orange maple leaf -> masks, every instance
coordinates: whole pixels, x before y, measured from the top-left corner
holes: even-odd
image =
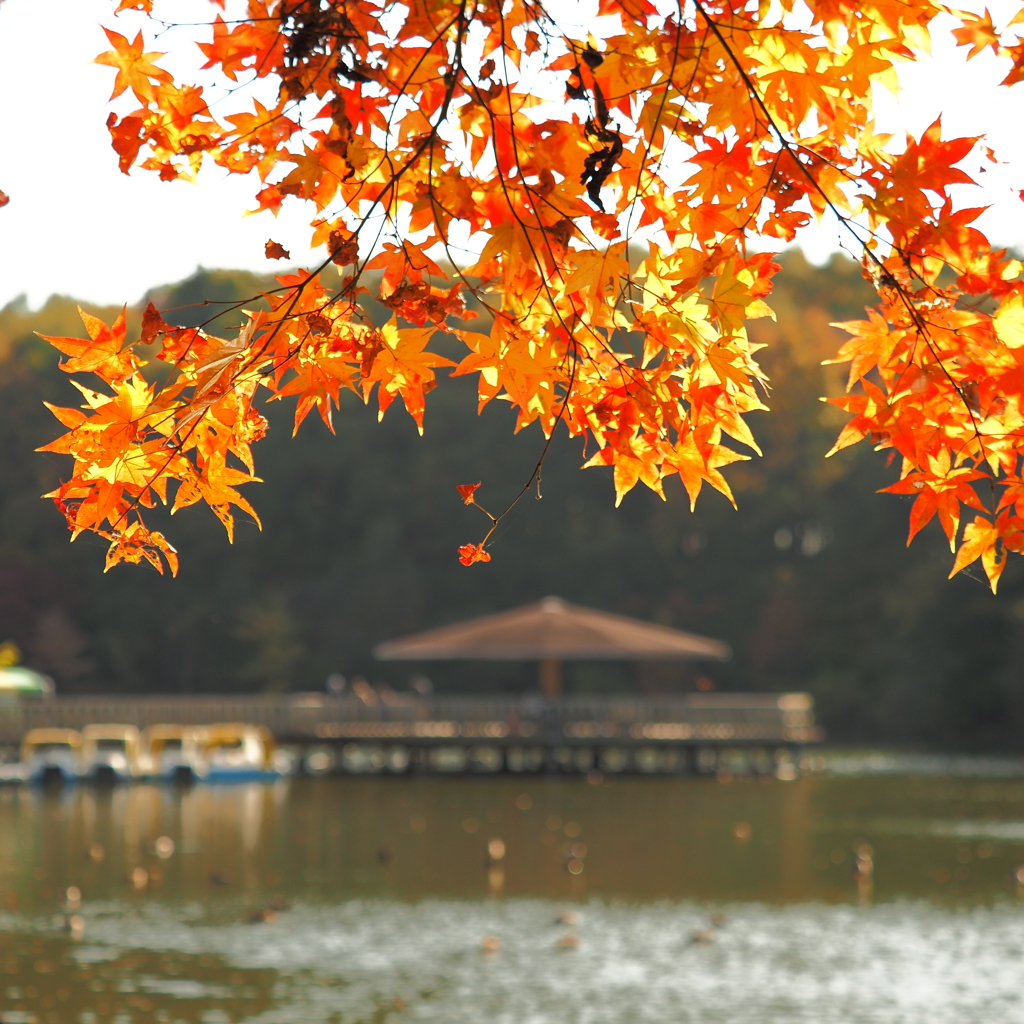
[[[486,562],[491,560],[491,556],[484,548],[483,544],[476,544],[468,543],[459,547],[458,551],[460,563],[467,566],[477,562]]]
[[[178,568],[177,552],[161,533],[147,530],[140,522],[133,522],[123,530],[109,536],[112,542],[106,558],[104,573],[120,562],[139,563],[144,560],[163,574],[163,565],[162,558],[166,560],[173,576],[177,576]]]
[[[466,505],[475,504],[474,492],[482,485],[479,482],[471,485],[457,485],[457,490]]]
[[[141,30],[131,44],[124,35],[108,29],[103,29],[114,49],[95,57],[94,63],[111,66],[117,70],[114,88],[110,99],[115,98],[130,88],[142,103],[152,103],[155,99],[153,81],[167,84],[174,81],[169,73],[155,65],[152,61],[165,55],[160,52],[144,52],[144,43]]]
[[[435,367],[455,366],[453,361],[426,350],[426,345],[435,332],[434,328],[398,328],[395,316],[380,329],[381,345],[363,379],[364,394],[368,397],[374,385],[378,384],[378,409],[381,418],[396,396],[401,395],[407,410],[416,422],[418,430],[422,434],[425,395],[436,385]]]
[[[139,369],[139,364],[130,346],[126,346],[126,307],[122,309],[112,327],[79,307],[78,312],[89,334],[89,339],[39,335],[60,351],[72,357],[60,365],[67,372],[95,372],[108,382],[117,383],[124,381]]]
[[[971,485],[972,481],[983,479],[985,474],[977,470],[967,467],[949,471],[947,463],[945,474],[933,476],[923,472],[912,473],[897,483],[882,489],[883,492],[917,495],[910,512],[910,526],[907,541],[908,547],[916,535],[938,513],[941,525],[948,538],[951,550],[955,550],[955,538],[959,527],[961,503],[976,510],[985,511],[984,507]]]
[[[992,49],[994,53],[999,54],[999,34],[992,21],[990,13],[986,7],[984,14],[980,17],[964,14],[964,23],[962,27],[953,29],[952,34],[956,38],[958,46],[971,46],[966,59],[971,59],[987,47]]]

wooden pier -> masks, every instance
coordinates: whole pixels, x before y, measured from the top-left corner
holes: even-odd
[[[0,746],[14,747],[29,728],[79,728],[104,721],[142,727],[162,723],[201,725],[217,722],[244,722],[268,727],[278,744],[293,751],[300,770],[312,772],[378,773],[429,772],[580,772],[711,773],[725,769],[773,774],[779,764],[794,760],[797,748],[822,740],[822,730],[814,723],[813,702],[808,694],[699,694],[657,699],[628,696],[574,696],[551,700],[535,697],[418,696],[385,690],[337,697],[318,693],[285,695],[91,696],[12,701],[0,705]]]

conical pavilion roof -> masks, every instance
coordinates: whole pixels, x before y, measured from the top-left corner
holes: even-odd
[[[548,597],[536,603],[388,641],[377,646],[373,654],[381,660],[645,660],[728,659],[732,652],[723,642],[619,615],[570,604],[557,597]]]

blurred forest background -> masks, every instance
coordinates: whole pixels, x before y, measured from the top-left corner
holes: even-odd
[[[1013,558],[995,599],[976,575],[945,580],[953,559],[936,522],[906,549],[908,500],[874,492],[896,479],[898,469],[864,444],[825,461],[843,416],[817,399],[842,392],[847,367],[821,367],[843,336],[828,323],[861,317],[872,296],[855,264],[839,256],[819,269],[790,252],[771,299],[779,319],[750,325],[772,383],[771,411],[750,417],[765,456],[725,470],[741,507],[706,489],[693,515],[678,479],[666,480],[667,503],[639,486],[616,511],[609,472],[581,469],[581,443],[558,436],[543,470],[542,501],[528,495],[499,528],[490,563],[461,567],[455,547],[482,538],[487,523],[478,510],[463,506],[454,486],[482,481],[481,502],[498,510],[528,476],[544,442],[535,426],[515,436],[506,404],[495,401],[477,418],[474,378],[456,378],[429,395],[424,438],[397,402],[380,425],[375,410],[346,393],[333,437],[314,414],[291,439],[292,406],[276,402],[266,410],[273,429],[256,447],[257,471],[267,482],[246,489],[265,526],[240,522],[233,547],[209,510],[188,508],[162,526],[183,557],[179,578],[161,577],[147,567],[121,566],[103,575],[104,542],[85,536],[70,545],[64,521],[52,504],[39,498],[68,470],[63,457],[33,452],[62,431],[41,402],[75,406],[77,394],[57,364],[57,352],[32,333],[81,335],[75,300],[55,295],[36,313],[17,301],[0,311],[0,444],[7,460],[0,481],[0,639],[14,639],[31,665],[54,676],[61,693],[100,691],[279,691],[320,689],[329,673],[362,674],[404,690],[411,674],[426,672],[438,690],[532,689],[537,669],[529,665],[383,665],[372,661],[371,648],[382,639],[558,594],[568,600],[724,639],[736,652],[729,664],[686,667],[583,664],[568,667],[567,690],[686,691],[703,674],[724,690],[810,690],[832,739],[980,749],[1024,748],[1024,568]],[[205,319],[210,310],[186,307],[202,299],[235,300],[251,296],[269,281],[243,272],[202,271],[149,295],[183,325]],[[110,322],[117,310],[85,306]]]

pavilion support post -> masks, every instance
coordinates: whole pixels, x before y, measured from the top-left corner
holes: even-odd
[[[554,699],[562,695],[562,664],[560,659],[548,658],[540,661],[539,676],[540,688],[547,699]]]

